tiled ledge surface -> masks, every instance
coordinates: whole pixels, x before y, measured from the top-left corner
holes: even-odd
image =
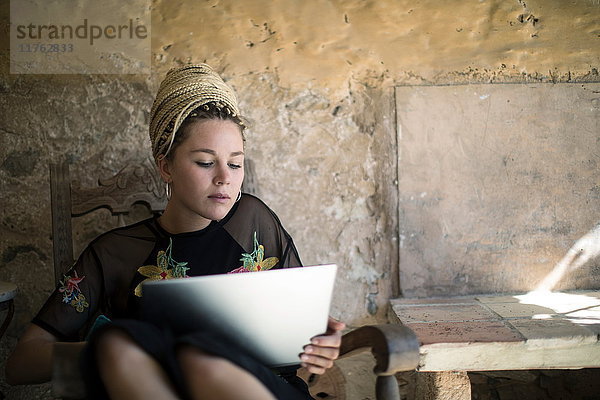
[[[392,317],[414,330],[421,342],[421,371],[469,371],[600,367],[600,291],[579,291],[563,293],[545,293],[533,292],[525,294],[494,296],[476,296],[433,299],[391,299]]]

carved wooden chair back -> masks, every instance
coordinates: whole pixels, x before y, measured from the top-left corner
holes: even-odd
[[[161,213],[166,205],[165,186],[152,160],[148,159],[141,163],[127,165],[111,178],[99,179],[97,187],[82,187],[78,182],[70,180],[69,163],[64,159],[57,163],[50,164],[50,176],[53,250],[55,281],[56,285],[74,263],[72,218],[82,216],[100,208],[110,209],[111,214],[118,217],[118,226],[125,226],[125,217],[131,210],[134,204],[145,204],[152,214]],[[257,194],[257,182],[252,161],[246,158],[245,163],[245,177],[242,189],[245,193]]]
[[[165,209],[166,201],[163,182],[151,160],[147,160],[140,164],[129,164],[112,177],[98,180],[98,187],[83,187],[77,182],[71,180],[68,161],[62,160],[58,163],[50,164],[50,176],[53,246],[55,280],[57,284],[74,262],[72,228],[72,218],[82,216],[100,208],[107,208],[113,216],[117,216],[119,225],[124,227],[125,223],[124,216],[128,214],[134,204],[144,203],[152,213],[158,213]]]

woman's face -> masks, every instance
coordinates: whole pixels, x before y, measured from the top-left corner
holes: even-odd
[[[187,134],[184,140],[175,148],[173,157],[168,162],[165,158],[159,161],[159,168],[164,179],[171,184],[171,198],[168,205],[169,211],[176,212],[180,220],[203,226],[207,225],[211,220],[219,220],[226,216],[234,204],[240,191],[244,175],[244,159],[242,134],[238,125],[231,121],[225,120],[210,119],[197,122],[187,127]]]

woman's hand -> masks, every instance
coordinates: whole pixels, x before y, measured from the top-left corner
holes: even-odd
[[[317,374],[323,374],[329,368],[333,367],[333,362],[339,355],[339,350],[341,342],[341,332],[345,327],[344,323],[329,317],[327,332],[323,335],[316,336],[310,340],[312,342],[304,347],[304,351],[300,356],[302,367],[306,368],[310,373]]]

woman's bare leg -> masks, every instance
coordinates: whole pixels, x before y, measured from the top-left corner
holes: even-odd
[[[125,333],[118,329],[110,329],[99,338],[96,350],[96,354],[100,376],[111,399],[126,399],[130,400],[143,399],[174,399],[178,398],[165,372],[155,359],[150,356],[142,349]]]
[[[267,388],[254,376],[236,365],[225,359],[207,354],[191,346],[182,346],[178,352],[178,358],[190,393],[194,399],[204,399],[235,400],[239,399],[256,400],[275,400],[275,398]]]

